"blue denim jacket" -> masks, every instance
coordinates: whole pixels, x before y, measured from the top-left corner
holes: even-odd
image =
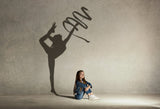
[[[75,90],[75,93],[80,94],[81,94],[83,90],[87,87],[87,84],[89,84],[91,87],[89,88],[92,88],[92,85],[90,82],[86,81],[87,83],[85,84],[81,83],[80,81],[76,81],[76,86],[77,86]],[[82,90],[81,92],[80,88],[81,86]]]

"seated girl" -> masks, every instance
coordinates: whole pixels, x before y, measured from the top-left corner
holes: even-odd
[[[74,94],[76,99],[78,100],[82,99],[85,93],[89,96],[88,97],[89,100],[94,99],[100,99],[94,95],[92,89],[91,91],[92,86],[93,85],[89,82],[85,80],[84,71],[82,70],[78,70],[80,71],[77,71],[75,82],[73,90],[73,94]]]

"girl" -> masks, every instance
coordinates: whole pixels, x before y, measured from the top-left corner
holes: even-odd
[[[94,95],[91,89],[92,88],[92,84],[89,82],[85,80],[84,71],[82,70],[78,70],[80,71],[77,71],[75,82],[73,90],[73,94],[75,95],[75,98],[79,100],[82,99],[85,93],[88,95],[88,99],[100,99]]]

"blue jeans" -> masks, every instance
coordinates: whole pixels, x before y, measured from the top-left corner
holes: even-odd
[[[82,99],[85,93],[88,95],[88,93],[91,93],[93,91],[89,88],[86,92],[85,89],[81,91],[83,92],[81,94],[77,94],[76,93],[75,98],[79,100]]]

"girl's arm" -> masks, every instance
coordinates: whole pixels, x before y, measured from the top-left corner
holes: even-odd
[[[86,88],[87,87],[86,84],[80,83],[82,82],[77,81],[77,87],[81,87]]]
[[[78,81],[77,84],[78,87],[81,87],[85,88],[85,92],[86,91],[90,88],[92,87],[90,85],[86,86],[86,84],[84,84]]]
[[[92,84],[91,83],[87,81],[87,85],[88,83],[91,87],[92,89]]]
[[[87,90],[92,86],[88,85],[85,89],[85,91],[89,91]]]

